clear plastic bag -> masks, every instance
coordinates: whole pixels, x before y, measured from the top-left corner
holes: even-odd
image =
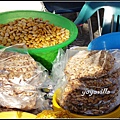
[[[41,88],[48,88],[49,90],[49,85],[53,86],[52,85],[52,81],[49,76],[47,69],[39,63],[34,60],[29,54],[25,45],[23,44],[18,44],[0,49],[0,106],[8,108],[14,108],[23,110],[27,111],[35,109],[43,110],[48,108],[49,106],[49,101],[44,99],[44,94],[45,93],[41,92]]]
[[[75,49],[67,49],[66,52],[67,53],[61,52],[63,50],[59,50],[59,54],[54,62],[52,71],[53,77],[54,80],[57,81],[54,90],[60,89],[60,93],[58,97],[57,95],[57,100],[59,105],[66,110],[68,110],[73,113],[85,115],[101,115],[106,114],[110,112],[116,108],[120,103],[120,54],[120,50],[117,49],[105,51],[101,50],[102,51],[91,51]],[[57,69],[58,71],[55,70]]]

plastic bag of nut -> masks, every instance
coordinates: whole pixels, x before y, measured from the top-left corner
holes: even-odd
[[[39,90],[42,88],[49,87],[47,86],[52,85],[52,82],[48,74],[48,71],[39,63],[34,60],[28,53],[25,45],[23,44],[16,44],[16,45],[0,49],[0,106],[8,108],[14,108],[26,111],[37,109],[42,110],[47,109],[49,105],[49,101],[48,101],[44,99],[44,94]],[[18,52],[18,48],[19,50],[20,48],[24,48],[22,52],[23,53]]]
[[[120,50],[116,49],[112,50],[95,50],[91,51],[83,50],[67,49],[65,54],[64,52],[60,50],[58,55],[56,59],[53,64],[52,75],[53,73],[53,79],[58,82],[56,82],[55,90],[60,89],[61,92],[59,96],[57,96],[57,100],[59,105],[66,110],[68,110],[73,113],[77,114],[88,115],[94,115],[92,116],[106,114],[114,110],[120,103],[120,54]],[[55,70],[57,69],[58,71]]]

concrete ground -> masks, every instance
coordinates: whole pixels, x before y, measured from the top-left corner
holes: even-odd
[[[74,42],[69,45],[69,47],[76,46],[83,46],[87,47],[87,46],[90,42],[91,41],[90,38],[88,24],[87,22],[85,23],[84,23],[82,27],[81,26],[81,30],[79,26],[78,28],[78,34],[77,38]],[[98,30],[97,19],[97,14],[95,13],[91,18],[91,20],[93,32],[94,37],[92,38],[95,38],[99,36]],[[63,15],[63,16],[73,21],[76,19],[77,15],[76,13],[66,13],[64,14]],[[103,10],[100,10],[100,18],[102,19],[103,14]],[[82,29],[82,33],[81,31]]]

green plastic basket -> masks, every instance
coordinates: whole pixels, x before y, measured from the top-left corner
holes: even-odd
[[[36,18],[42,18],[44,20],[49,20],[49,22],[57,26],[62,26],[60,27],[65,28],[69,30],[70,32],[70,38],[66,41],[60,44],[57,44],[57,45],[44,48],[36,48],[28,49],[29,54],[37,61],[43,64],[43,66],[44,66],[49,70],[51,70],[52,66],[52,64],[54,60],[55,59],[58,52],[58,49],[63,48],[64,48],[73,42],[76,38],[78,34],[78,30],[76,26],[73,22],[66,18],[56,14],[53,14],[49,12],[38,11],[30,10],[16,10],[14,11],[9,11],[0,13],[0,23],[4,24],[15,20],[21,18],[31,18],[29,17]],[[3,46],[0,46],[0,48],[3,48]],[[20,49],[20,53],[22,50],[23,49]]]

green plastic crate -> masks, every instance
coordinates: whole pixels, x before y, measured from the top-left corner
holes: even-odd
[[[70,38],[66,41],[60,44],[57,44],[57,45],[44,48],[34,48],[28,49],[29,54],[37,61],[43,64],[43,66],[47,68],[49,70],[51,70],[52,66],[52,63],[56,57],[57,53],[58,53],[58,49],[63,48],[64,48],[74,41],[76,38],[78,34],[78,30],[76,26],[73,22],[66,18],[62,16],[55,14],[53,14],[49,12],[38,11],[30,10],[18,10],[14,11],[9,11],[0,13],[0,23],[4,24],[9,22],[12,21],[13,21],[20,18],[31,18],[29,17],[36,18],[42,18],[44,20],[49,20],[49,22],[57,26],[62,26],[60,27],[65,28],[69,30],[70,32]],[[1,49],[4,46],[0,46]],[[20,49],[20,52],[22,52],[22,49]]]

